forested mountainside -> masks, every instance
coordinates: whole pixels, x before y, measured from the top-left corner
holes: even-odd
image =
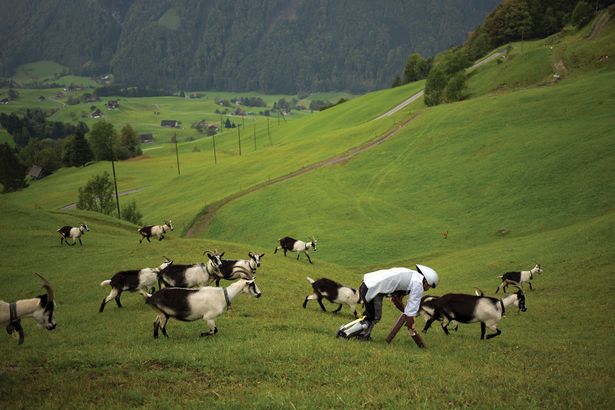
[[[498,4],[500,0],[269,0],[111,0],[0,0],[0,76],[10,76],[18,65],[40,60],[52,60],[67,66],[74,74],[91,75],[111,72],[118,83],[172,89],[215,89],[233,91],[254,90],[269,93],[294,93],[304,91],[331,90],[364,91],[388,86],[410,53],[415,52],[428,56],[462,42]]]

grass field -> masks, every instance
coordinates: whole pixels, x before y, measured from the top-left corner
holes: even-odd
[[[210,138],[179,143],[182,173],[177,177],[174,152],[169,144],[157,144],[146,150],[144,158],[117,164],[121,191],[144,188],[123,198],[134,199],[150,224],[172,217],[177,228],[164,241],[139,244],[136,226],[94,213],[59,209],[76,199],[76,191],[90,176],[110,168],[106,162],[79,169],[64,169],[18,193],[0,196],[1,298],[8,301],[42,292],[35,271],[46,275],[56,290],[58,328],[51,332],[37,329],[32,321],[25,320],[26,343],[7,337],[0,344],[0,400],[9,407],[116,408],[392,408],[402,406],[425,408],[612,408],[615,395],[615,324],[607,317],[614,307],[615,177],[615,69],[595,61],[613,50],[613,23],[599,37],[573,32],[540,42],[513,44],[514,57],[502,64],[488,63],[472,74],[467,101],[427,109],[418,102],[389,118],[371,121],[420,89],[420,83],[364,95],[324,112],[270,125],[271,141],[265,123],[257,119],[255,151],[246,124],[245,151],[238,156],[236,132],[217,136],[218,164],[214,164]],[[536,261],[546,270],[533,281],[534,290],[526,290],[528,312],[509,310],[499,326],[503,334],[492,340],[479,341],[480,325],[464,325],[446,337],[436,324],[424,337],[429,349],[419,350],[402,330],[390,346],[383,341],[398,313],[386,302],[383,317],[368,343],[335,339],[337,328],[353,319],[346,306],[339,314],[323,313],[315,302],[300,308],[310,289],[305,277],[328,277],[357,288],[364,273],[377,268],[425,264],[438,270],[442,282],[429,294],[472,293],[476,286],[492,296],[504,271],[530,269]],[[245,258],[250,250],[265,254],[256,277],[264,296],[256,300],[244,295],[217,322],[219,333],[212,338],[198,338],[206,324],[169,322],[169,339],[152,337],[153,313],[138,294],[123,294],[123,310],[109,304],[101,315],[97,308],[110,289],[98,285],[118,270],[157,266],[166,255],[178,263],[199,262],[204,249],[223,250],[227,258]],[[239,191],[341,153],[384,133],[411,116],[413,120],[387,141],[344,162],[324,167],[240,197],[221,208],[201,238],[180,237],[207,205]],[[276,240],[283,235],[319,239],[312,265],[292,255],[273,254]],[[56,228],[86,220],[92,230],[83,236],[83,246],[60,247]],[[544,84],[554,63],[562,59],[569,72],[559,83]],[[522,86],[500,87],[499,79]]]

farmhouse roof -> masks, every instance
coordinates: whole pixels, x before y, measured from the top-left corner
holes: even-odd
[[[153,134],[149,133],[144,133],[146,134],[141,134],[139,135],[141,143],[148,143],[153,141]]]
[[[177,120],[162,120],[161,122],[161,126],[166,127],[175,128],[179,128],[179,124]]]
[[[39,179],[45,176],[44,169],[41,167],[37,165],[33,165],[29,170],[27,175],[33,178],[34,179]]]

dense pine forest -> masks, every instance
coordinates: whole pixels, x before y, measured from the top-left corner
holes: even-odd
[[[85,2],[74,0],[23,1],[0,0],[0,76],[10,77],[18,65],[40,60],[51,60],[67,66],[74,75],[94,75],[112,73],[118,84],[169,89],[203,89],[233,91],[253,90],[268,93],[293,93],[323,90],[341,90],[360,92],[389,86],[411,51],[430,57],[453,45],[461,44],[500,0],[444,0],[436,2],[428,0],[385,0],[376,2],[364,0],[236,0],[165,0],[153,2],[141,0],[96,0]]]

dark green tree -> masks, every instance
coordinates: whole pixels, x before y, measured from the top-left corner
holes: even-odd
[[[452,102],[462,100],[464,96],[464,92],[466,77],[462,70],[454,75],[450,78],[446,87],[445,92],[446,102]]]
[[[92,151],[88,142],[85,138],[83,132],[79,132],[75,135],[67,138],[64,142],[62,158],[63,164],[66,166],[83,166],[94,159]]]
[[[431,67],[431,64],[430,60],[425,59],[418,53],[412,53],[408,58],[404,67],[403,76],[403,84],[420,80],[426,78],[428,74]]]
[[[399,86],[402,85],[402,81],[399,75],[396,75],[391,85],[391,88],[394,88]],[[313,112],[313,110],[310,105],[310,108]]]
[[[474,37],[468,46],[468,54],[470,61],[475,61],[484,56],[493,49],[490,37],[486,32],[481,32]]]
[[[2,184],[2,191],[3,193],[15,191],[26,186],[25,178],[27,167],[20,162],[13,149],[6,143],[2,143],[0,146],[0,184]]]
[[[130,222],[136,225],[142,225],[142,213],[138,211],[135,201],[132,201],[122,207],[121,213],[122,219]]]
[[[424,98],[425,104],[428,106],[432,106],[437,105],[444,102],[444,92],[448,82],[446,74],[443,69],[439,66],[435,66],[430,72],[427,78],[425,89]]]
[[[94,211],[109,215],[116,209],[113,200],[113,196],[114,188],[109,173],[105,171],[103,174],[94,176],[90,179],[84,187],[80,187],[77,205],[77,209],[81,209]]]
[[[128,151],[129,157],[133,157],[141,154],[142,153],[139,146],[139,140],[137,132],[130,124],[125,124],[120,131],[120,146]]]
[[[579,1],[573,11],[571,17],[571,23],[578,27],[582,27],[592,20],[594,15],[594,11],[592,7],[588,3],[584,1]]]
[[[117,134],[112,123],[104,121],[98,121],[92,128],[89,141],[94,157],[97,161],[109,160],[114,159],[112,150],[118,146],[117,139]]]
[[[42,167],[46,172],[51,173],[58,169],[62,166],[62,141],[47,138],[45,139],[31,139],[25,147],[20,150],[19,157],[22,163],[28,167],[35,165]]]

